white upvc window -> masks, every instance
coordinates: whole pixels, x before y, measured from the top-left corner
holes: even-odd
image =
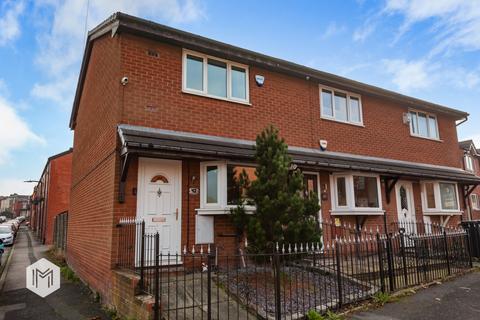
[[[185,92],[209,97],[224,100],[232,101],[247,104],[249,104],[249,83],[248,66],[241,64],[188,50],[183,49],[183,73],[182,90]]]
[[[410,127],[410,131],[412,136],[420,137],[429,139],[440,140],[437,119],[435,115],[420,111],[412,110],[409,111]]]
[[[240,174],[245,171],[251,181],[256,180],[255,166],[223,161],[217,161],[213,162],[202,162],[200,165],[200,208],[196,210],[201,214],[220,214],[229,213],[230,209],[236,206],[239,202],[240,195],[245,196],[245,190],[241,190],[239,183]],[[253,210],[254,208],[247,205],[247,210]]]
[[[322,118],[347,123],[358,125],[363,125],[363,119],[361,97],[360,95],[345,91],[324,86],[320,86],[320,100],[321,116]]]
[[[474,161],[472,156],[468,154],[466,154],[464,158],[465,163],[465,167],[467,171],[474,172],[475,168],[474,165]]]
[[[382,206],[381,187],[380,179],[378,175],[361,173],[336,173],[331,176],[332,210],[332,214],[352,214],[356,213],[363,214],[383,214]]]
[[[453,182],[443,181],[424,181],[422,184],[422,202],[424,214],[460,214],[459,197],[457,184]]]
[[[473,210],[480,210],[480,196],[477,194],[471,194],[470,197],[471,202],[471,206]]]

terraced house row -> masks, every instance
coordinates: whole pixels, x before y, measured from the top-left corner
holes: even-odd
[[[236,199],[232,190],[235,173],[243,169],[254,179],[253,159],[255,138],[267,126],[274,125],[288,144],[293,161],[304,173],[306,187],[319,195],[321,208],[317,220],[338,225],[349,224],[358,228],[387,227],[396,222],[431,223],[456,226],[462,219],[471,218],[470,194],[480,179],[474,172],[465,168],[464,151],[458,144],[457,126],[469,118],[466,112],[421,100],[147,21],[117,12],[89,33],[71,117],[70,126],[74,133],[71,199],[69,217],[67,261],[76,273],[108,301],[112,300],[112,278],[117,254],[119,217],[133,217],[145,219],[147,231],[159,231],[162,251],[177,252],[196,244],[214,244],[221,251],[235,250],[235,232],[229,218],[230,209]]]

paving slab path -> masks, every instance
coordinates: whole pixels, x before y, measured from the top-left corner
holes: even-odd
[[[399,319],[412,320],[418,319],[427,320],[457,319],[468,320],[476,320],[480,319],[480,272],[473,272],[450,281],[445,282],[419,291],[412,296],[401,298],[398,302],[390,303],[379,309],[353,314],[349,319],[362,320],[395,320]]]
[[[18,234],[15,245],[12,249],[12,255],[11,260],[4,271],[4,279],[0,283],[0,320],[21,320],[25,319],[46,320],[61,320],[66,319],[70,320],[91,319],[91,320],[110,319],[101,307],[99,303],[95,303],[92,298],[88,289],[81,284],[67,281],[62,279],[60,289],[45,298],[41,298],[34,293],[26,289],[26,267],[35,262],[39,259],[45,257],[45,253],[48,247],[39,244],[34,237],[26,227],[21,227]]]

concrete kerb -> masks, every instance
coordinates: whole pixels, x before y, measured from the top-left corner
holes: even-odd
[[[463,272],[452,275],[426,283],[411,287],[406,288],[392,293],[390,295],[391,298],[399,298],[417,293],[418,290],[427,289],[432,286],[441,284],[444,282],[450,281],[457,278],[473,272],[480,271],[480,266],[474,266],[473,268],[463,271]],[[360,304],[342,312],[338,314],[342,316],[347,316],[355,312],[360,311],[364,311],[370,308],[377,308],[377,306],[373,304],[371,299],[370,299]]]
[[[3,266],[3,269],[0,270],[0,294],[3,290],[3,289],[5,282],[6,277],[11,261],[15,247],[15,244],[13,244],[11,248],[11,250],[9,250],[9,254],[5,263]]]

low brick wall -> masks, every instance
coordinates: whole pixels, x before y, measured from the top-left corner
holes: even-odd
[[[153,308],[154,302],[153,297],[146,295],[137,295],[137,287],[139,280],[139,276],[127,271],[113,270],[112,273],[112,306],[120,316],[130,319],[130,318],[138,320],[148,320],[153,319]]]

